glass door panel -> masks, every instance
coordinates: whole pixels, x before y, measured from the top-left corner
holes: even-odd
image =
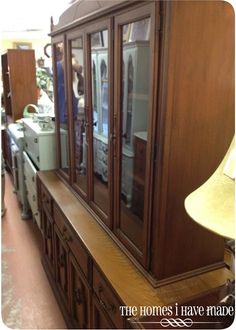
[[[109,127],[109,81],[108,42],[108,30],[104,30],[90,34],[91,54],[91,63],[92,109],[92,128],[93,150],[93,201],[107,216],[109,207],[108,189],[109,173],[108,155],[109,153],[108,141]]]
[[[120,215],[120,229],[128,239],[133,244],[141,251],[143,250],[143,236],[144,208],[146,160],[146,151],[149,110],[150,90],[149,86],[150,66],[150,43],[149,39],[150,29],[150,18],[146,18],[122,26],[122,56],[121,60],[122,66],[122,100],[121,105],[122,109],[121,121],[122,119],[121,156]]]
[[[57,42],[59,43],[54,44],[54,52],[56,61],[55,65],[56,87],[54,95],[55,95],[55,101],[58,121],[60,145],[60,152],[59,167],[68,177],[69,173],[69,150],[68,127],[68,113],[66,93],[65,78],[65,72],[64,48],[62,42]]]
[[[72,112],[73,134],[73,149],[74,147],[73,153],[74,171],[75,171],[73,180],[76,185],[83,193],[87,194],[87,157],[88,151],[86,126],[85,103],[84,66],[84,49],[83,40],[82,36],[70,41],[70,47],[69,45],[70,53],[70,63],[71,95]]]

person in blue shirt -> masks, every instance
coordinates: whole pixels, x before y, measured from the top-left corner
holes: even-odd
[[[61,49],[61,54],[59,50],[57,56],[58,54],[57,69],[57,76],[58,100],[59,116],[59,120],[60,124],[67,124],[68,118],[68,113],[66,101],[65,89],[64,68],[63,53]],[[78,100],[75,96],[74,92],[72,87],[72,102],[73,114],[75,119],[77,118],[78,106]],[[75,60],[73,56],[72,58],[72,67],[73,71],[77,72],[81,72],[81,67]]]

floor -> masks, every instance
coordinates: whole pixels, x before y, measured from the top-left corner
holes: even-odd
[[[65,329],[66,326],[41,263],[40,251],[41,243],[41,235],[36,223],[31,220],[22,220],[20,210],[16,196],[13,192],[12,184],[9,175],[5,175],[5,200],[6,212],[2,219],[2,229],[1,233],[2,239],[2,261],[1,265],[2,277],[2,320],[9,328],[16,329]]]

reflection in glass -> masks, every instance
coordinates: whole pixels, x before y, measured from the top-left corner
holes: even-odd
[[[84,96],[84,76],[83,69],[84,65],[83,46],[83,41],[82,37],[80,37],[71,41],[70,49],[71,63],[71,74],[72,82],[71,80],[72,92],[73,130],[74,144],[73,142],[74,150],[74,158],[75,182],[82,191],[86,194],[87,192],[87,139],[85,127],[85,123],[86,119],[85,117]]]
[[[109,106],[108,92],[109,88],[108,73],[108,54],[107,41],[108,31],[104,30],[93,34],[91,34],[91,58],[92,102],[92,109],[93,147],[93,174],[94,172],[93,180],[94,184],[93,189],[93,200],[104,213],[108,215],[108,170],[108,144],[109,122],[109,111],[108,104]]]
[[[146,166],[146,151],[148,122],[149,100],[149,79],[150,67],[149,58],[150,50],[149,33],[150,19],[148,18],[122,26],[122,33],[123,42],[122,53],[122,62],[123,82],[121,99],[122,101],[122,141],[121,178],[120,213],[120,229],[137,248],[142,252],[143,243],[143,239],[144,201],[145,178]]]
[[[54,45],[54,49],[56,61],[56,73],[55,71],[57,86],[56,95],[58,116],[60,137],[60,167],[68,176],[69,162],[69,155],[68,150],[69,152],[68,129],[68,117],[66,95],[65,87],[64,66],[64,54],[63,43],[60,42]]]

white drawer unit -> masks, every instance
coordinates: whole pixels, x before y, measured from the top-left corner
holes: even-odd
[[[24,164],[24,179],[27,192],[27,198],[32,211],[32,215],[35,220],[40,228],[40,213],[38,209],[37,196],[36,178],[36,174],[38,170],[50,170],[56,168],[56,154],[55,133],[55,129],[43,130],[39,127],[38,123],[34,122],[31,118],[25,118],[23,120],[24,143],[24,150],[23,154]]]
[[[13,180],[14,190],[20,203],[22,207],[22,211],[21,215],[22,219],[29,219],[31,216],[30,209],[28,201],[26,194],[26,189],[24,180],[23,159],[24,137],[22,127],[20,124],[12,123],[8,125],[7,133],[9,137],[11,152],[12,160]]]
[[[38,209],[37,197],[36,176],[37,170],[25,151],[23,153],[24,177],[26,188],[26,193],[31,209],[33,218],[34,218],[40,229],[40,213]]]
[[[24,139],[25,145],[24,143],[25,150],[38,169],[43,170],[48,170],[56,168],[56,154],[55,133],[55,129],[46,130],[42,130],[37,123],[33,122],[32,118],[23,118],[24,132]]]

